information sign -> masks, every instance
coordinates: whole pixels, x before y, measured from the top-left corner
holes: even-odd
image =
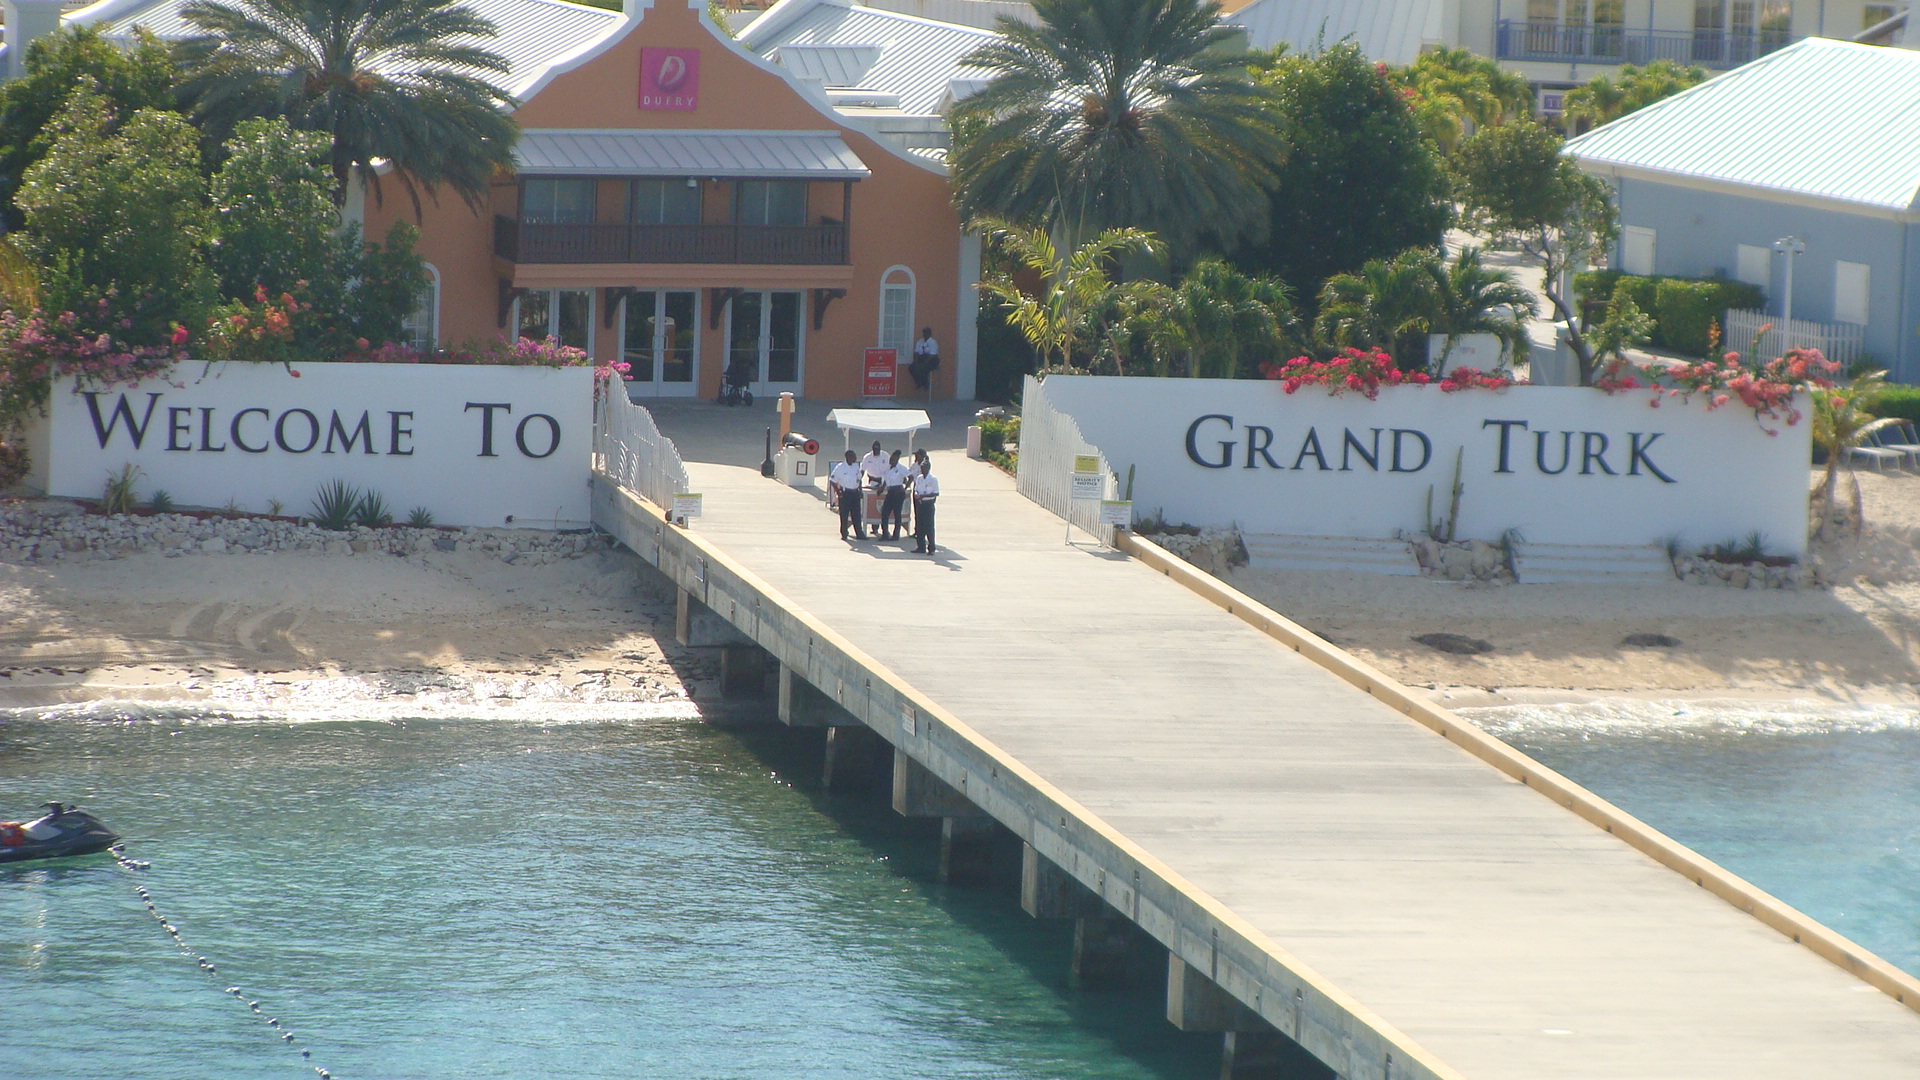
[[[672,510],[674,518],[681,521],[702,515],[702,494],[696,493],[678,493],[673,496],[673,505]]]
[[[863,396],[870,398],[890,398],[897,395],[897,350],[890,348],[870,348],[865,350],[863,368]]]
[[[1074,459],[1074,470],[1071,487],[1071,498],[1075,500],[1099,500],[1104,494],[1104,479],[1100,465],[1100,458],[1096,455],[1076,455]]]
[[[1132,524],[1132,502],[1128,501],[1103,500],[1100,505],[1100,524],[1126,527]]]

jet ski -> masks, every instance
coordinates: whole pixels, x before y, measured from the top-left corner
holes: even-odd
[[[119,841],[119,837],[96,818],[77,808],[54,802],[45,805],[46,814],[27,822],[0,821],[0,863],[33,859],[88,854],[103,851]]]

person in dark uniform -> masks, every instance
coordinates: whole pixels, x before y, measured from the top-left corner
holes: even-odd
[[[829,475],[829,485],[839,511],[840,538],[844,540],[858,540],[862,538],[862,484],[863,474],[856,462],[856,454],[850,449],[845,452],[844,461],[833,466]]]
[[[915,553],[934,554],[937,550],[935,539],[935,503],[940,491],[938,480],[931,474],[930,461],[923,460],[920,465],[920,473],[913,482]]]
[[[901,452],[896,450],[891,453],[888,466],[884,474],[884,499],[880,516],[880,531],[887,539],[899,540],[905,530],[904,513],[908,486],[912,481],[913,469],[901,463]],[[887,527],[890,520],[892,524],[891,531]]]

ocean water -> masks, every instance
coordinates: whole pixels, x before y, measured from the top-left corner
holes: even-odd
[[[1470,719],[1610,801],[1909,972],[1920,975],[1920,716],[1909,708],[1821,703],[1762,704],[1725,702],[1638,702],[1461,710]]]
[[[946,890],[932,880],[937,829],[893,815],[879,799],[822,795],[807,782],[818,761],[777,732],[732,733],[681,718],[559,723],[512,720],[290,721],[0,714],[0,816],[23,816],[49,798],[78,802],[123,833],[146,871],[126,870],[103,856],[0,866],[1,1078],[216,1077],[463,1078],[748,1078],[1146,1080],[1208,1076],[1218,1070],[1218,1036],[1182,1035],[1166,1024],[1151,951],[1141,950],[1138,986],[1127,992],[1077,992],[1067,985],[1071,924],[1027,919],[1008,890]],[[136,890],[141,885],[190,948],[175,948]]]

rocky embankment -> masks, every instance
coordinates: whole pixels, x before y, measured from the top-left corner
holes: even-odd
[[[0,503],[0,562],[29,563],[71,560],[110,560],[140,552],[153,552],[172,557],[193,553],[259,554],[284,552],[341,555],[380,554],[402,557],[421,555],[431,551],[487,553],[514,565],[540,565],[577,557],[606,546],[605,538],[587,532],[561,533],[543,531],[391,526],[331,531],[304,521],[258,516],[169,513],[104,515],[57,499]]]

